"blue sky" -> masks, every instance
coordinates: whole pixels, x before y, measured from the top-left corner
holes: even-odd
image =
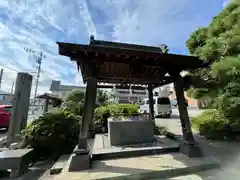
[[[31,48],[38,51],[41,51],[47,56],[43,61],[39,92],[47,91],[52,80],[60,80],[65,84],[81,84],[81,73],[77,73],[76,65],[67,58],[58,55],[58,48],[55,42],[59,41],[75,43],[88,43],[89,36],[93,34],[97,39],[151,45],[156,45],[164,43],[168,45],[172,53],[183,54],[187,54],[187,49],[185,43],[191,33],[199,27],[208,25],[211,21],[212,17],[218,14],[226,4],[227,0],[140,0],[40,0],[0,0],[0,66],[9,67],[4,69],[2,89],[8,91],[11,89],[12,83],[15,80],[17,71],[33,72],[36,71],[36,65],[33,59],[24,51],[24,47]]]

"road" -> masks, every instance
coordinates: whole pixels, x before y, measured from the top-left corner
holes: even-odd
[[[173,111],[172,116],[171,118],[156,118],[155,121],[157,126],[163,126],[168,128],[172,130],[173,128],[175,133],[178,132],[177,134],[181,133],[182,132],[181,127],[179,116],[179,112],[177,108],[173,108],[172,111]],[[198,115],[202,113],[203,111],[204,110],[200,110],[196,108],[188,108],[189,117],[193,117]]]
[[[188,109],[188,113],[190,117],[193,117],[198,115],[202,113],[204,110],[192,107],[189,107]],[[177,108],[173,107],[172,109],[173,113],[172,115],[172,119],[179,119],[179,112]]]

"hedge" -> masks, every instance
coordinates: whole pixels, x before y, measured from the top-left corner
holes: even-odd
[[[120,114],[122,114],[126,116],[130,116],[134,114],[138,114],[139,112],[139,110],[137,106],[132,104],[110,104],[112,105],[103,106],[95,109],[94,116],[94,123],[96,128],[94,129],[98,132],[96,133],[103,132],[107,132],[107,126],[108,118],[111,116],[116,116]]]

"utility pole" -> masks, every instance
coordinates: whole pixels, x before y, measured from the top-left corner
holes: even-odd
[[[37,67],[37,76],[35,89],[34,96],[34,103],[37,95],[38,88],[39,82],[39,81],[41,70],[42,59],[45,58],[45,55],[42,54],[44,53],[36,51],[28,48],[24,48],[26,52],[30,54],[30,56],[34,57],[35,61],[36,59]]]
[[[12,81],[11,93],[10,91],[11,95],[13,95],[13,92],[15,83],[13,82]]]
[[[1,69],[0,74],[0,90],[1,88],[2,81],[3,73],[3,69]]]

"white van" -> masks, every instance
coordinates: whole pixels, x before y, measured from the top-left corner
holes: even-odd
[[[172,112],[170,100],[168,97],[153,97],[154,111],[154,116],[157,117],[163,117],[170,118],[172,114]],[[149,99],[147,98],[143,100],[140,105],[140,112],[142,113],[147,112],[145,113],[149,113]]]

